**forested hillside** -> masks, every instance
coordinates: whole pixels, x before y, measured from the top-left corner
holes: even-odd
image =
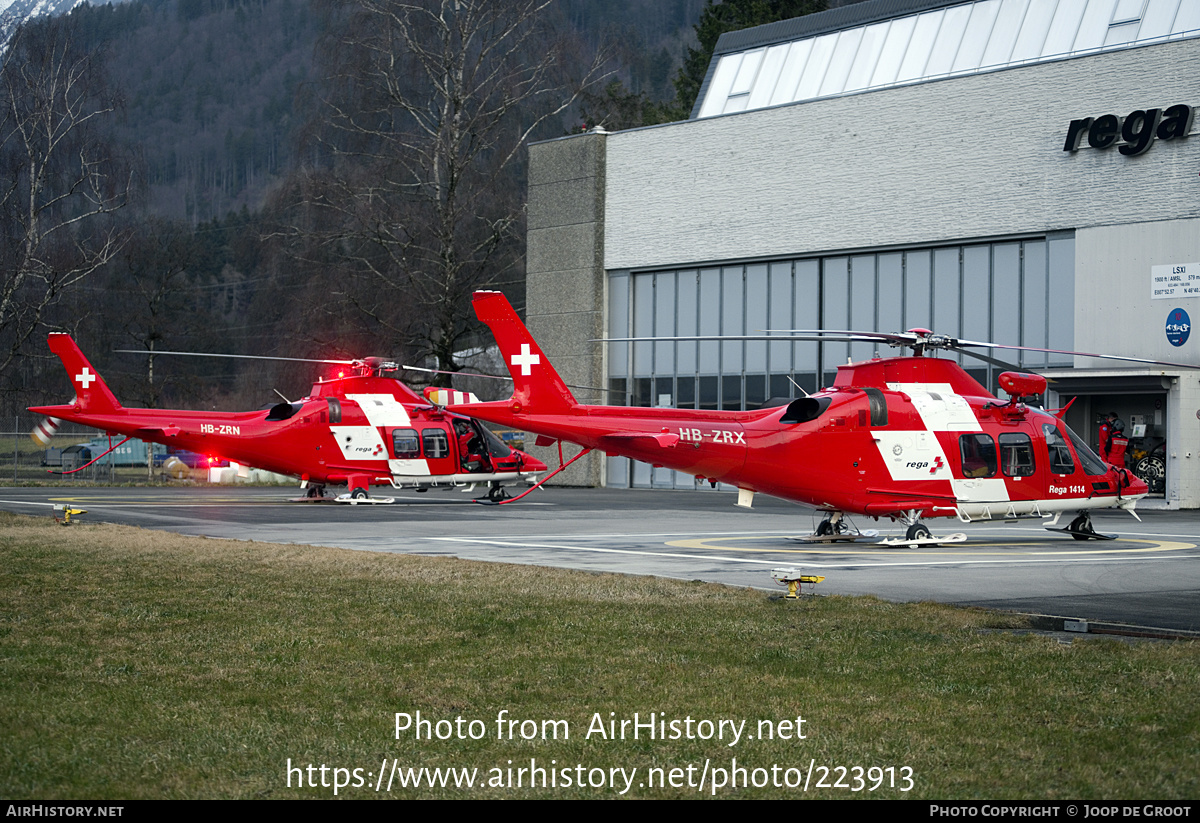
[[[132,404],[255,405],[272,397],[272,387],[298,397],[316,373],[309,365],[173,358],[150,353],[181,350],[302,357],[384,356],[456,370],[463,367],[456,353],[480,342],[468,298],[477,287],[502,288],[522,306],[526,143],[601,124],[613,130],[687,116],[696,80],[679,69],[687,62],[703,68],[718,33],[822,8],[812,0],[459,0],[137,0],[115,5],[81,5],[67,15],[32,19],[16,29],[0,64],[0,158],[10,184],[0,198],[0,411],[69,397],[70,385],[44,347],[47,330],[72,331],[120,396]],[[125,347],[147,355],[114,354]]]
[[[144,170],[145,210],[160,216],[200,223],[239,209],[243,204],[257,211],[270,185],[291,167],[298,144],[298,127],[314,114],[305,95],[311,77],[314,47],[320,32],[319,17],[307,0],[262,0],[258,2],[210,2],[206,0],[168,0],[81,7],[74,12],[89,48],[105,51],[111,81],[123,96],[124,112],[112,125],[112,138],[136,151]]]

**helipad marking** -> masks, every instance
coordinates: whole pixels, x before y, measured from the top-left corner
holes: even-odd
[[[50,503],[40,503],[36,505],[52,505],[56,502],[84,504],[96,507],[121,508],[146,507],[201,508],[207,507],[242,506],[261,507],[265,505],[278,506],[289,506],[300,505],[291,497],[284,498],[268,497],[248,499],[244,497],[228,498],[207,498],[201,501],[179,501],[160,499],[117,499],[101,496],[49,497]],[[468,504],[472,502],[471,498],[464,497],[460,499],[445,499],[397,498],[395,506],[407,504],[423,505],[447,505]],[[552,502],[529,502],[522,505],[543,507],[559,505]],[[35,505],[32,501],[0,500],[0,503],[8,503],[20,505]]]
[[[1080,548],[1039,551],[915,551],[901,546],[884,549],[843,549],[840,545],[865,545],[861,544],[834,544],[836,548],[826,544],[823,548],[801,549],[735,547],[724,545],[711,545],[716,542],[746,540],[787,539],[782,535],[769,536],[737,536],[667,541],[666,546],[706,550],[731,550],[762,553],[815,555],[847,555],[893,557],[899,556],[970,557],[993,554],[1009,558],[1014,557],[1104,555],[1120,555],[1185,550],[1197,548],[1195,544],[1166,541],[1128,540],[1124,542],[1146,544],[1146,548],[1100,549],[1086,549]],[[1040,545],[1036,543],[1003,543],[1002,546]],[[990,544],[977,543],[982,549]]]
[[[718,560],[733,563],[741,563],[757,565],[778,565],[779,559],[770,560],[724,555],[679,553],[631,549],[621,549],[553,543],[541,543],[490,538],[460,537],[425,537],[428,540],[524,549],[550,549],[581,552],[706,561]],[[887,568],[906,567],[922,567],[952,565],[980,565],[987,564],[1000,565],[1018,563],[1111,563],[1128,561],[1128,557],[1098,557],[1091,553],[1070,553],[1055,557],[1037,558],[1022,556],[1018,558],[966,560],[930,560],[889,563]],[[805,568],[837,569],[856,568],[866,565],[863,561],[853,562],[816,562],[805,560]],[[1200,556],[1176,555],[1169,559],[1200,559]],[[1195,544],[1177,544],[1177,548],[1196,548]]]

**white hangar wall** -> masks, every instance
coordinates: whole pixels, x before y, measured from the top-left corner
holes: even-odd
[[[608,135],[604,257],[609,270],[944,241],[1200,216],[1196,185],[1200,140],[1158,141],[1137,158],[1086,146],[1071,154],[1062,149],[1072,119],[1178,104],[1200,105],[1200,41],[1192,39],[1076,58]]]

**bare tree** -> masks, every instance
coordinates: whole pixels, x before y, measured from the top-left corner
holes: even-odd
[[[478,287],[512,281],[519,272],[523,202],[520,169],[529,135],[573,106],[580,91],[601,79],[599,57],[570,82],[567,68],[581,59],[546,25],[549,0],[349,0],[338,36],[326,47],[326,126],[320,137],[330,162],[311,173],[300,190],[309,252],[339,258],[343,283],[339,290],[365,321],[414,356],[433,356],[442,369],[457,370],[454,353],[464,347],[471,329],[469,294]]]
[[[47,312],[66,290],[98,270],[120,247],[124,236],[109,217],[125,203],[130,178],[114,172],[116,162],[106,143],[98,138],[97,120],[113,112],[116,104],[104,85],[97,57],[76,45],[70,17],[25,24],[9,42],[0,65],[0,167],[3,171],[0,193],[0,373],[4,375],[32,333],[44,323]]]

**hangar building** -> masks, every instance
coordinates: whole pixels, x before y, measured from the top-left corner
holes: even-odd
[[[863,3],[722,36],[690,120],[615,133],[597,131],[530,146],[527,270],[528,325],[569,383],[610,389],[608,400],[581,392],[582,402],[737,409],[754,408],[771,399],[830,384],[837,364],[874,356],[873,345],[823,343],[595,343],[601,337],[753,333],[760,329],[811,328],[894,331],[917,327],[973,340],[1200,364],[1200,339],[1190,332],[1190,317],[1200,314],[1200,138],[1195,137],[1194,110],[1200,103],[1200,1],[1192,0],[871,0]],[[1089,358],[991,349],[984,352],[1054,379],[1045,404],[1054,408],[1077,396],[1066,417],[1071,427],[1095,445],[1099,414],[1117,410],[1136,448],[1160,459],[1163,495],[1170,507],[1200,506],[1200,371]],[[600,455],[565,477],[575,484],[693,489],[693,477]],[[1000,367],[960,358],[982,384],[995,387]]]

